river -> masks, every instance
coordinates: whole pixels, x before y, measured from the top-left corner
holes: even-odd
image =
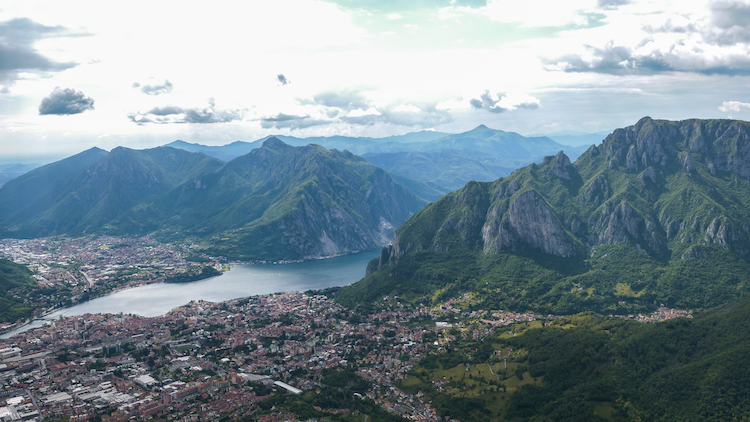
[[[376,250],[325,259],[285,264],[268,264],[236,265],[221,275],[194,282],[177,284],[157,283],[124,290],[67,308],[62,309],[10,332],[0,335],[0,338],[7,338],[17,333],[40,326],[60,316],[72,316],[90,313],[118,313],[135,314],[147,317],[163,315],[175,308],[196,300],[219,302],[237,298],[281,292],[302,291],[347,285],[363,278],[368,262],[379,255],[380,251]]]

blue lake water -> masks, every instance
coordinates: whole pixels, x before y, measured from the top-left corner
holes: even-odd
[[[148,317],[162,315],[175,308],[196,300],[217,302],[244,297],[281,292],[302,291],[347,285],[357,281],[364,277],[367,264],[370,260],[379,256],[380,251],[376,250],[325,259],[297,263],[275,264],[236,265],[222,275],[194,282],[177,284],[161,283],[147,285],[121,291],[52,313],[41,320],[37,320],[15,331],[4,334],[0,338],[5,338],[18,332],[39,326],[50,320],[63,316],[82,315],[88,313],[130,313]]]

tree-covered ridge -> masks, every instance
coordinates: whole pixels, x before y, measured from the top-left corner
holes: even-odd
[[[694,320],[680,319],[647,325],[591,316],[575,329],[561,329],[568,321],[562,319],[548,328],[528,331],[525,335],[508,340],[510,344],[529,350],[528,365],[530,376],[544,378],[544,385],[522,388],[510,401],[508,419],[529,420],[531,415],[542,415],[553,420],[654,420],[677,421],[700,420],[712,421],[741,420],[750,410],[750,372],[748,368],[750,301],[744,299],[707,312]],[[595,415],[603,403],[614,408],[610,418],[603,418],[604,414]]]
[[[750,225],[750,139],[747,122],[723,120],[656,121],[646,117],[633,126],[615,131],[599,146],[593,146],[573,164],[562,153],[518,170],[506,178],[487,183],[472,182],[424,208],[397,230],[392,246],[384,250],[379,262],[370,266],[371,277],[343,291],[342,300],[354,301],[358,294],[370,299],[379,294],[411,293],[422,295],[459,285],[458,290],[473,288],[497,290],[498,298],[528,309],[565,313],[586,310],[613,312],[632,310],[632,305],[662,302],[692,308],[710,307],[747,295],[750,278],[748,270]],[[527,276],[519,277],[508,262],[525,261]],[[428,269],[437,266],[445,270],[439,273]]]
[[[706,312],[693,319],[679,318],[653,323],[644,323],[586,313],[555,319],[510,324],[481,340],[473,340],[467,334],[482,329],[467,320],[442,334],[450,340],[450,347],[439,349],[418,363],[399,387],[410,394],[424,393],[442,415],[466,422],[479,421],[645,421],[742,420],[750,408],[748,370],[750,299],[741,299]]]
[[[310,258],[373,249],[389,242],[395,228],[426,203],[396,181],[385,171],[346,151],[329,150],[316,145],[292,147],[272,137],[260,148],[226,163],[208,156],[168,147],[140,150],[117,148],[108,153],[100,150],[92,150],[29,173],[0,188],[0,204],[17,204],[0,207],[0,232],[9,237],[27,237],[98,234],[136,236],[157,232],[160,240],[170,241],[190,238],[205,241],[211,253],[245,260],[272,260]]]
[[[40,237],[59,234],[78,235],[100,232],[110,228],[108,224],[133,207],[152,200],[175,186],[200,174],[218,169],[224,163],[213,158],[172,148],[161,147],[147,150],[135,150],[119,147],[108,153],[102,150],[93,149],[27,173],[0,188],[0,202],[11,204],[0,209],[0,222],[9,237]]]
[[[15,263],[6,259],[0,259],[0,321],[14,321],[21,318],[29,317],[35,306],[32,304],[24,304],[23,299],[27,296],[21,291],[25,289],[38,289],[36,281],[31,276],[31,271],[24,266]]]

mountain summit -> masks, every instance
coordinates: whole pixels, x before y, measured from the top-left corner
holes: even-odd
[[[592,146],[573,163],[562,152],[514,172],[510,176],[487,183],[472,182],[420,211],[397,230],[392,245],[385,249],[378,263],[370,269],[384,268],[390,274],[403,274],[401,262],[429,262],[439,256],[470,256],[477,273],[464,266],[463,277],[480,279],[500,267],[481,267],[490,261],[534,258],[549,279],[532,287],[533,277],[523,282],[527,287],[513,286],[525,294],[524,307],[549,310],[583,310],[589,308],[617,310],[619,302],[664,302],[686,307],[707,306],[750,293],[750,243],[750,123],[730,120],[710,120],[662,121],[646,117],[629,127],[615,130],[598,146]],[[446,281],[412,280],[395,277],[381,288],[399,290],[402,282],[445,287]],[[639,261],[638,276],[621,274]],[[517,275],[494,272],[499,278],[521,280]],[[579,294],[576,285],[593,290]],[[636,257],[612,264],[625,255]]]
[[[315,145],[293,147],[276,138],[270,138],[259,148],[226,163],[203,154],[165,147],[139,151],[120,147],[110,151],[92,150],[30,172],[0,187],[0,229],[8,236],[24,237],[95,234],[138,235],[155,232],[165,241],[187,238],[211,239],[211,252],[239,259],[293,259],[317,257],[376,248],[389,242],[396,227],[425,204],[409,190],[398,184],[383,170],[350,153],[331,150]]]

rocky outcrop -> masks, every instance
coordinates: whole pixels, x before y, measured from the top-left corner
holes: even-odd
[[[493,212],[496,216],[490,220],[482,227],[483,249],[484,253],[491,254],[501,252],[515,252],[525,249],[538,250],[551,255],[562,257],[570,257],[575,255],[578,251],[576,243],[569,235],[542,196],[535,191],[530,190],[516,196],[511,202],[501,217],[497,219],[500,209],[494,207]]]
[[[680,134],[677,127],[657,125],[650,117],[644,117],[633,126],[623,129],[617,129],[604,140],[599,151],[609,157],[610,168],[623,167],[630,172],[637,172],[651,166],[663,168],[673,161],[677,155],[676,150],[670,142],[663,142],[663,140],[673,138]]]
[[[564,180],[571,180],[576,173],[576,171],[569,158],[561,151],[554,156],[545,157],[542,162],[542,165],[548,165],[548,171],[553,175]]]
[[[593,215],[589,221],[592,228],[592,232],[596,233],[592,246],[596,244],[626,244],[633,245],[640,249],[645,249],[653,255],[662,258],[668,258],[670,254],[666,239],[661,233],[658,223],[651,218],[643,215],[634,209],[626,200],[616,204],[616,199],[607,202],[600,208],[600,212]]]

